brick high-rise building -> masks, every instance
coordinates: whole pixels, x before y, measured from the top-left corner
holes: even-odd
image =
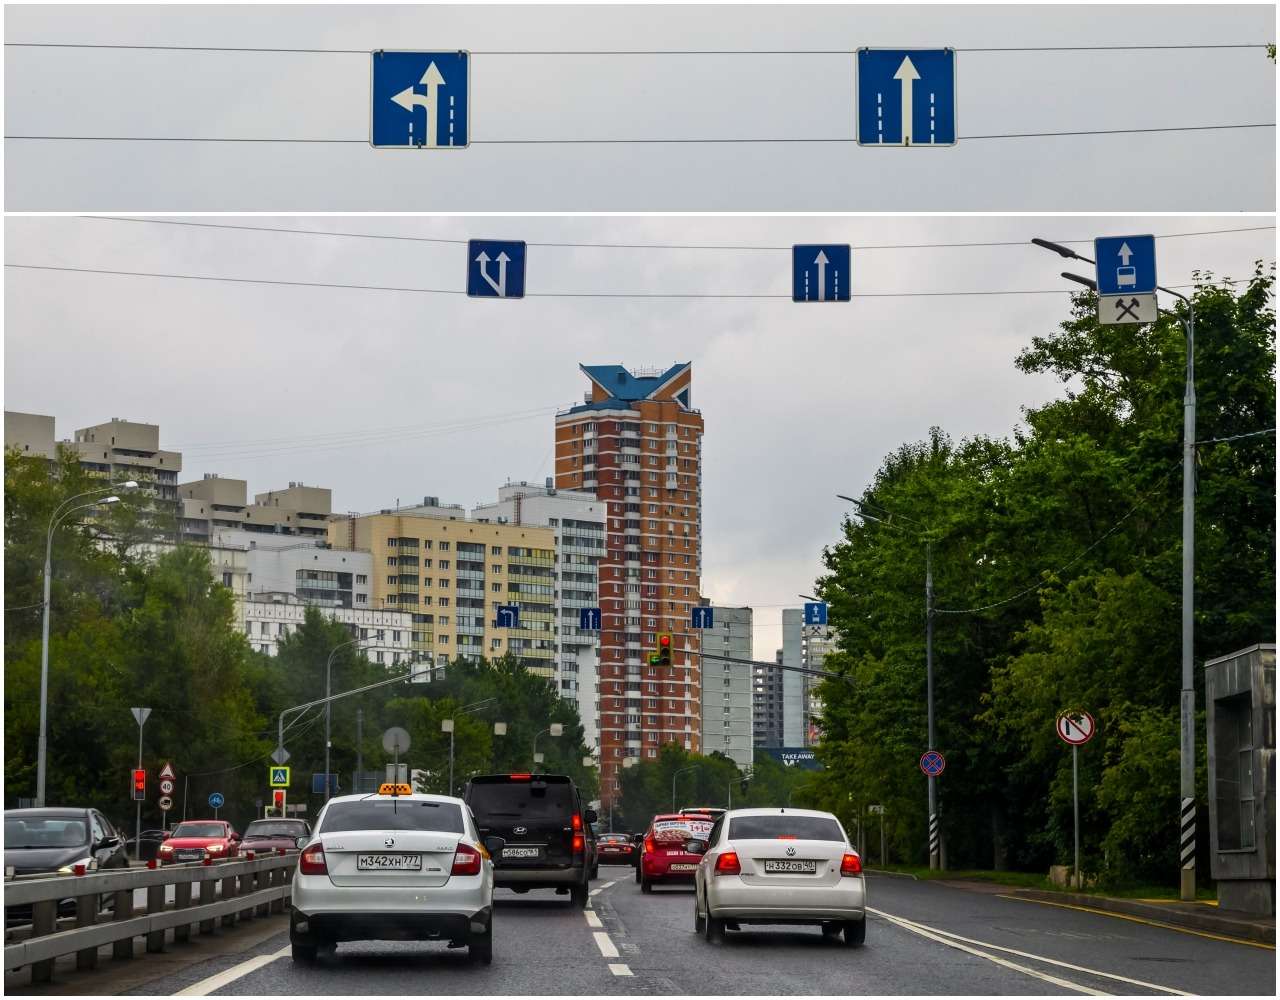
[[[690,627],[691,608],[699,602],[701,562],[701,413],[690,406],[691,365],[685,362],[663,371],[630,371],[619,365],[579,366],[591,383],[584,402],[556,415],[556,487],[594,492],[607,505],[606,550],[599,566],[599,595],[602,613],[599,673],[601,796],[607,805],[615,793],[624,758],[655,759],[662,744],[673,743],[694,751],[702,751],[701,675],[698,654],[699,638]],[[650,667],[648,657],[662,631],[673,634],[672,667]]]

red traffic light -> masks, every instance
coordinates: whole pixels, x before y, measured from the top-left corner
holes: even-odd
[[[134,800],[144,800],[146,793],[146,773],[145,769],[135,769],[132,771],[133,779],[133,796]]]
[[[668,634],[662,634],[659,638],[660,645],[663,647],[669,647],[671,643],[671,636]]]

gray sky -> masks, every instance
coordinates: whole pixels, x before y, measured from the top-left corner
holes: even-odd
[[[1261,50],[978,52],[985,47],[1269,42],[1275,40],[1273,6],[666,6],[205,6],[7,6],[5,41],[346,49],[350,55],[6,48],[5,110],[8,135],[172,136],[366,139],[369,125],[369,50],[376,48],[471,49],[474,139],[647,137],[850,136],[854,125],[853,51],[860,46],[956,46],[960,135],[1275,122],[1275,67]],[[844,143],[681,145],[477,145],[462,151],[376,151],[359,141],[348,145],[6,141],[5,195],[10,210],[296,211],[855,210],[888,211],[1272,211],[1275,205],[1275,129],[963,141],[952,149],[867,149]],[[828,55],[628,56],[484,54],[561,50],[836,50]]]
[[[693,362],[693,402],[704,414],[704,591],[718,601],[760,606],[756,654],[768,658],[779,643],[779,608],[813,585],[822,546],[836,540],[845,507],[833,494],[862,490],[886,453],[940,425],[954,436],[1009,434],[1022,409],[1061,394],[1056,381],[1019,374],[1012,360],[1034,335],[1050,333],[1067,314],[1070,286],[1058,276],[1067,262],[1024,241],[1274,226],[1274,217],[872,218],[657,217],[223,218],[206,222],[464,239],[483,236],[547,242],[722,244],[780,247],[817,241],[864,245],[1017,240],[1010,247],[853,250],[853,303],[799,304],[783,299],[530,298],[508,301],[398,292],[286,287],[5,269],[5,408],[56,415],[58,436],[116,417],[160,424],[162,446],[184,452],[184,481],[212,472],[248,480],[251,494],[298,481],[332,488],[335,510],[370,510],[431,495],[466,505],[493,498],[506,477],[534,480],[550,474],[554,411],[577,402],[588,385],[578,363],[660,366]],[[146,223],[10,216],[5,222],[7,262],[309,281],[463,289],[465,249],[460,245],[202,229]],[[529,246],[529,292],[706,292],[790,295],[790,250],[630,250]],[[1196,268],[1246,278],[1256,258],[1275,259],[1275,232],[1267,231],[1158,240],[1160,281],[1182,285]],[[979,297],[875,298],[875,293],[1038,289],[1052,294]]]

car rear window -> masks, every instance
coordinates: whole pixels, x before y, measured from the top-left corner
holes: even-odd
[[[277,820],[253,821],[245,830],[245,837],[259,836],[264,837],[270,836],[295,837],[306,836],[306,828],[305,823],[298,821]]]
[[[185,823],[175,827],[171,837],[178,838],[190,837],[195,838],[219,838],[227,836],[227,829],[220,823]]]
[[[575,805],[572,785],[566,782],[478,782],[472,784],[467,801],[481,826],[487,818],[533,821],[556,821],[568,826],[568,818],[574,811]]]
[[[729,839],[762,839],[789,838],[843,842],[845,838],[836,819],[825,817],[785,814],[773,815],[737,816],[730,818]]]
[[[462,811],[456,803],[389,799],[368,799],[338,803],[331,803],[321,823],[319,833],[327,833],[366,830],[380,830],[425,831],[455,833],[465,833]]]

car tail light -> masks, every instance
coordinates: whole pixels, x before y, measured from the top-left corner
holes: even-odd
[[[656,853],[655,841],[653,837],[646,837],[644,841],[644,849],[645,853],[652,854]]]
[[[530,773],[513,773],[508,776],[510,780],[517,781],[527,781],[531,780],[532,776]]]
[[[847,853],[843,855],[841,866],[841,876],[853,876],[860,875],[863,871],[860,857],[854,853]]]
[[[735,852],[730,851],[722,854],[717,858],[715,869],[715,875],[736,875],[741,874],[741,868],[738,856]]]
[[[300,857],[300,873],[306,875],[314,875],[327,874],[327,868],[322,845],[316,844],[305,849]]]
[[[464,843],[459,843],[456,849],[450,875],[467,876],[479,874],[482,866],[482,856],[476,848]]]
[[[572,842],[572,849],[575,854],[583,853],[585,844],[584,836],[580,834],[574,834]]]
[[[572,815],[572,827],[575,832],[578,832],[582,830],[582,820],[581,815],[576,813]]]

